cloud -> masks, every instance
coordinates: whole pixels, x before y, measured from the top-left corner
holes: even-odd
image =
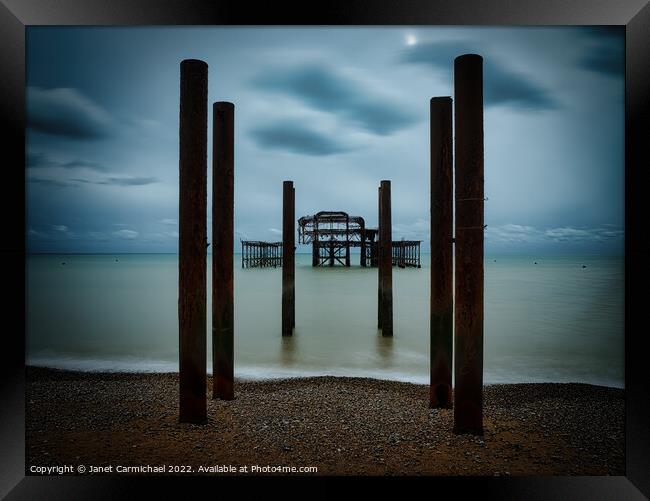
[[[112,177],[102,181],[96,183],[99,184],[106,184],[120,186],[139,186],[151,184],[158,182],[158,179],[154,177]]]
[[[621,41],[624,39],[625,29],[621,26],[612,26],[605,25],[601,26],[586,26],[578,28],[579,34],[591,40],[600,41],[612,40]]]
[[[158,179],[154,177],[112,177],[102,180],[90,180],[82,178],[73,178],[69,180],[77,183],[88,184],[106,185],[123,186],[139,186],[151,184],[158,182]]]
[[[78,90],[73,88],[61,88],[45,89],[37,87],[27,87],[27,110],[28,126],[33,129],[42,133],[83,140],[104,138],[113,134],[115,128],[114,120],[109,113]]]
[[[113,236],[123,239],[130,240],[136,239],[139,235],[137,231],[125,229],[121,229],[123,230],[119,230],[112,233]]]
[[[91,180],[83,178],[71,178],[67,180],[60,180],[30,176],[27,180],[29,183],[38,184],[49,187],[77,187],[82,184],[108,185],[125,187],[134,186],[140,186],[152,184],[158,182],[158,179],[154,177],[113,177],[97,180]]]
[[[274,234],[281,235],[282,235],[282,230],[275,228],[269,228],[268,231]]]
[[[54,161],[50,157],[43,153],[37,152],[27,152],[26,157],[26,168],[46,168],[55,167],[59,166],[59,162]]]
[[[287,121],[282,121],[249,130],[252,138],[259,147],[278,149],[300,154],[316,156],[324,156],[347,152],[352,148],[325,134],[302,123]]]
[[[621,230],[614,230],[606,228],[602,228],[582,229],[570,227],[561,227],[547,230],[546,229],[545,236],[551,239],[559,242],[576,241],[602,242],[606,240],[610,240],[622,238],[625,232]]]
[[[508,243],[530,243],[551,242],[562,243],[591,242],[595,243],[611,240],[621,239],[624,235],[624,231],[619,229],[614,229],[609,225],[604,225],[607,227],[589,228],[559,227],[542,230],[532,226],[519,225],[515,224],[507,224],[498,226],[489,226],[486,230],[486,239],[493,242]]]
[[[93,231],[88,233],[88,237],[93,240],[104,241],[105,241],[109,240],[109,236],[102,232],[99,232]]]
[[[79,168],[93,170],[103,172],[110,170],[105,166],[96,162],[81,160],[71,160],[73,161],[64,162],[57,164],[57,166],[66,169],[75,169]]]
[[[26,166],[31,169],[44,169],[51,168],[74,169],[87,169],[102,172],[110,170],[105,166],[96,162],[77,159],[64,162],[57,161],[42,152],[27,152]]]
[[[600,242],[622,238],[625,232],[612,225],[604,225],[600,228],[584,228],[562,227],[542,229],[527,225],[511,224],[505,224],[496,226],[487,226],[485,233],[486,240],[493,242],[517,244],[524,243],[561,242]],[[408,223],[397,223],[393,225],[393,231],[394,239],[419,240],[428,240],[430,232],[430,220],[421,218]]]
[[[482,47],[476,47],[465,41],[441,41],[416,44],[405,49],[400,58],[401,62],[425,65],[443,73],[451,81],[453,76],[454,60],[459,55],[470,53],[477,53],[484,56],[484,100],[486,106],[508,106],[514,108],[534,110],[545,110],[557,108],[558,104],[548,91],[523,74],[514,71],[505,66],[496,58],[486,55]]]
[[[334,114],[374,134],[381,135],[388,135],[414,124],[417,120],[416,115],[403,109],[401,104],[385,97],[356,81],[325,65],[312,63],[303,66],[269,71],[256,77],[252,82],[254,86],[260,89],[294,97],[317,110]]]
[[[53,179],[35,177],[31,176],[33,177],[28,177],[27,182],[32,184],[36,184],[48,187],[74,187],[79,185],[72,182],[61,181]]]
[[[168,218],[160,220],[162,221],[160,222],[165,225],[169,225],[173,226],[178,225],[178,220],[176,219]]]
[[[67,240],[77,240],[78,236],[73,232],[70,229],[67,225],[57,224],[50,224],[36,230],[30,227],[27,234],[30,239],[34,239],[46,241]]]
[[[622,77],[624,73],[624,53],[619,47],[603,47],[597,50],[590,51],[582,56],[579,62],[583,68],[591,71],[609,76],[618,76]]]
[[[35,230],[30,228],[28,231],[28,235],[33,238],[42,239],[47,239],[48,235],[44,232]]]
[[[532,226],[513,224],[507,224],[499,226],[487,226],[485,235],[487,240],[494,242],[513,243],[526,243],[539,242],[543,240],[543,232]]]

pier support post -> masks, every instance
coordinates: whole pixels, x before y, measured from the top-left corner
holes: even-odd
[[[179,171],[179,288],[178,307],[179,329],[179,421],[189,423],[203,423],[207,422],[206,379],[207,346],[206,317],[207,219],[207,83],[208,67],[205,62],[197,60],[183,60],[180,65]]]
[[[295,249],[294,234],[295,194],[292,181],[283,181],[283,257],[282,280],[282,336],[291,336],[294,324],[295,314]]]
[[[375,256],[378,273],[378,316],[377,325],[379,329],[381,329],[382,323],[382,315],[381,311],[382,303],[382,288],[383,280],[382,269],[380,263],[380,251],[381,217],[382,200],[381,197],[381,184],[378,189],[378,228],[376,250]]]
[[[456,58],[454,64],[455,116],[455,205],[455,359],[454,424],[454,433],[467,433],[479,435],[483,433],[483,339],[484,297],[484,166],[483,121],[483,57],[473,54],[466,54]]]
[[[233,385],[234,371],[234,341],[233,255],[234,237],[233,227],[234,211],[234,104],[227,102],[218,102],[213,104],[213,168],[212,211],[212,331],[213,397],[231,401],[234,397]]]
[[[452,225],[453,214],[452,99],[448,97],[435,97],[430,100],[430,245],[431,253],[430,282],[430,407],[448,408],[452,406],[453,318],[453,240]]]
[[[387,180],[382,180],[380,200],[381,206],[379,232],[379,268],[381,287],[381,298],[380,302],[381,306],[381,322],[382,336],[387,337],[393,336],[392,268],[392,236],[391,213],[391,183]]]
[[[291,298],[292,328],[295,328],[295,252],[296,248],[295,241],[296,234],[295,229],[295,223],[296,219],[295,214],[295,187],[292,187],[291,212],[291,226],[292,230],[291,245],[292,252],[291,253],[292,257],[291,276]]]

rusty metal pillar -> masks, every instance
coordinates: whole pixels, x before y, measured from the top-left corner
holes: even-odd
[[[206,385],[207,339],[206,325],[207,213],[207,83],[208,67],[205,62],[197,60],[183,60],[180,65],[179,169],[179,288],[178,307],[179,329],[179,421],[190,423],[205,423],[207,419]]]
[[[318,247],[318,242],[317,240],[313,240],[312,245],[312,267],[317,267],[318,265],[318,258],[319,254]]]
[[[318,215],[314,216],[313,226],[312,249],[312,266],[316,268],[319,264],[319,259],[320,253],[319,248],[318,225]]]
[[[213,143],[212,230],[213,239],[212,274],[212,287],[213,397],[231,401],[234,397],[233,383],[234,375],[234,300],[233,296],[234,206],[234,104],[227,102],[218,102],[213,104]]]
[[[453,329],[453,186],[452,119],[452,99],[448,97],[435,97],[430,100],[430,244],[431,252],[430,281],[430,407],[452,407]]]
[[[350,267],[350,249],[349,228],[349,216],[346,216],[346,232],[345,253],[345,265],[346,267]]]
[[[294,289],[295,271],[294,248],[294,216],[295,211],[294,206],[294,190],[292,181],[283,181],[283,256],[282,279],[282,336],[291,336],[294,322]]]
[[[455,242],[455,380],[454,403],[454,433],[483,434],[483,375],[484,261],[484,162],[483,127],[483,58],[472,53],[456,57],[454,65],[455,117],[455,201],[456,207]]]
[[[360,266],[366,267],[366,239],[365,226],[365,222],[362,218],[360,227],[361,225],[360,231],[361,235],[360,252]]]
[[[379,242],[380,251],[379,254],[380,258],[379,266],[381,273],[381,320],[382,336],[387,337],[393,336],[393,316],[392,273],[392,235],[391,212],[391,182],[387,180],[381,180],[381,216]]]

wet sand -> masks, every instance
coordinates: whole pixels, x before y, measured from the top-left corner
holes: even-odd
[[[323,475],[624,475],[624,390],[583,384],[515,384],[486,386],[484,393],[484,436],[453,435],[453,409],[428,409],[428,386],[400,382],[345,377],[317,377],[280,380],[235,382],[235,400],[229,402],[210,400],[211,378],[208,378],[208,421],[206,425],[178,424],[178,374],[87,373],[28,367],[26,390],[26,475],[31,465],[44,466],[103,466],[106,473],[115,473],[118,467],[140,466],[165,467],[164,474],[175,473],[172,467],[184,466],[197,474],[224,475],[223,466],[233,467],[238,471],[229,473],[267,475],[283,472],[258,470],[252,467],[317,467],[317,472],[293,474]]]

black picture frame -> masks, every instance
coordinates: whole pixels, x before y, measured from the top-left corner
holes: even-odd
[[[626,29],[625,178],[625,233],[625,313],[626,477],[511,477],[507,478],[423,477],[416,479],[433,496],[451,487],[455,496],[478,491],[481,498],[510,499],[642,499],[650,496],[650,379],[645,372],[644,327],[645,286],[649,283],[647,260],[650,255],[643,208],[644,170],[648,168],[648,132],[650,128],[650,7],[647,0],[517,0],[413,0],[401,2],[390,0],[329,0],[321,3],[281,4],[272,1],[256,4],[247,1],[167,0],[2,0],[0,7],[0,69],[0,98],[3,129],[2,163],[4,176],[0,198],[4,221],[2,247],[3,320],[0,375],[0,495],[12,499],[68,499],[132,497],[134,489],[144,485],[148,496],[159,490],[168,498],[186,491],[190,478],[170,479],[158,477],[63,476],[47,477],[25,476],[25,339],[25,42],[25,27],[32,25],[536,25],[624,25]],[[217,481],[222,489],[225,478],[191,478],[212,489]]]

